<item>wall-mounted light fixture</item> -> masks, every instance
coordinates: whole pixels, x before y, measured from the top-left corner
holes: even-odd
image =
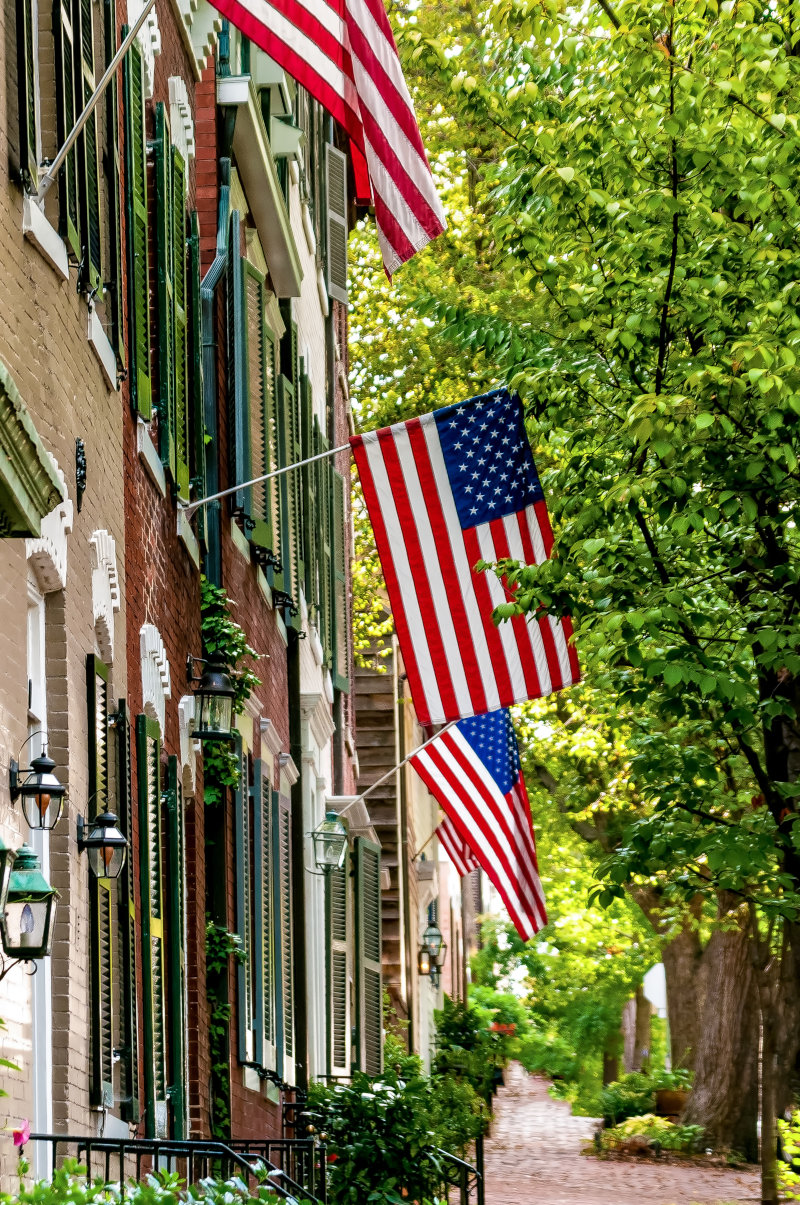
[[[77,843],[80,851],[86,850],[90,867],[97,878],[104,879],[115,879],[119,877],[124,865],[127,849],[127,840],[118,827],[118,818],[113,812],[103,811],[88,824],[82,817],[78,817]]]
[[[313,842],[315,863],[319,871],[327,873],[342,866],[344,862],[348,846],[348,834],[345,826],[335,811],[328,811],[322,824],[310,834]]]
[[[430,954],[426,946],[423,945],[418,952],[418,971],[420,976],[431,976],[432,964]]]
[[[444,943],[442,932],[435,921],[431,921],[425,930],[422,938],[423,944],[429,953],[433,964],[437,963],[439,958],[440,952]]]
[[[31,763],[27,769],[21,768],[17,760],[12,759],[9,768],[10,797],[13,803],[19,798],[26,821],[31,829],[53,829],[60,818],[67,792],[54,773],[56,764],[44,749]],[[34,732],[25,744],[35,736],[40,734]]]
[[[193,737],[202,740],[218,740],[231,739],[233,735],[233,706],[236,690],[226,665],[220,660],[212,659],[208,661],[190,655],[187,659],[187,680],[194,687],[195,707]],[[200,677],[194,676],[194,662],[201,662],[205,667]]]
[[[14,961],[3,966],[0,977],[4,977],[16,962],[42,959],[50,954],[56,909],[57,893],[42,874],[38,856],[29,846],[23,845],[15,854],[6,892],[5,906],[0,917],[0,937],[5,955]]]

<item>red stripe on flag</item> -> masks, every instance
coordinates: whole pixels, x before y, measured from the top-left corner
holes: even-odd
[[[544,546],[545,556],[546,560],[550,558],[553,542],[553,538],[552,529],[546,504],[543,498],[534,503],[534,508]],[[538,563],[534,557],[532,563]]]
[[[561,690],[565,684],[560,660],[558,656],[553,629],[553,625],[558,620],[549,616],[536,617],[532,615],[528,617],[529,624],[538,623],[543,642],[551,679],[552,691]],[[517,518],[526,562],[531,565],[536,563],[534,548],[528,520],[525,512],[518,512]]]
[[[562,618],[561,623],[565,638],[567,642],[568,655],[572,672],[572,683],[578,683],[581,679],[581,673],[573,638],[574,635],[571,617],[567,615]]]
[[[537,697],[542,694],[542,690],[532,646],[526,617],[522,615],[515,615],[510,622],[515,635],[527,691],[529,697]],[[490,521],[489,527],[497,560],[512,559],[507,533],[502,518]],[[504,587],[513,600],[514,592],[508,584],[506,576],[502,575],[501,580]]]
[[[472,567],[483,558],[475,528],[463,530],[463,536],[468,559],[471,568],[473,585],[480,618],[490,655],[492,671],[496,682],[500,707],[515,701],[503,643],[499,631],[492,621],[493,606],[488,583],[483,572],[476,572]]]

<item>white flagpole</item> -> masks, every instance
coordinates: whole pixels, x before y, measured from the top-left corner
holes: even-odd
[[[363,800],[405,765],[408,761],[459,721],[458,719],[450,721],[431,737],[413,750],[400,762],[377,780],[343,809],[340,815],[344,814],[358,803]]]
[[[181,508],[188,518],[191,518],[195,511],[205,505],[239,491],[261,483],[318,460],[332,456],[342,451],[350,450],[349,443],[314,455],[305,459],[272,471],[245,482],[230,487],[186,505],[181,504]]]

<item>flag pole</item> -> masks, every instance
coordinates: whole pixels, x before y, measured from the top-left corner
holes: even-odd
[[[343,808],[339,814],[344,815],[348,810],[367,797],[376,789],[390,778],[412,758],[422,751],[425,747],[444,733],[460,720],[455,719],[450,721],[431,737],[413,750],[390,770],[379,778],[364,791]]]
[[[240,483],[188,504],[181,504],[180,508],[188,518],[191,518],[196,510],[209,503],[277,477],[290,471],[350,449],[349,443],[322,452],[297,462],[282,467],[245,482]]]
[[[154,6],[156,0],[146,0],[142,10],[106,69],[95,89],[55,157],[48,166],[34,199],[40,206],[85,125],[115,74],[117,69]]]
[[[412,857],[412,861],[415,861],[424,851],[433,839],[438,829],[439,825],[437,825],[423,844]]]

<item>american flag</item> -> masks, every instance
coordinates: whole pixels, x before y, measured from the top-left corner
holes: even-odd
[[[507,709],[463,720],[426,743],[409,759],[499,893],[510,918],[523,940],[528,940],[548,922],[539,874],[531,815],[512,721]]]
[[[508,558],[536,565],[548,558],[553,544],[550,521],[525,430],[520,398],[503,389],[350,440],[378,550],[415,709],[422,725],[436,724],[493,710],[568,687],[580,679],[569,619],[521,615],[495,626],[491,618],[494,608],[511,597],[506,585],[492,572],[474,572],[475,563]]]
[[[279,64],[334,116],[350,136],[357,200],[374,205],[384,265],[389,275],[446,228],[442,206],[435,188],[383,0],[214,0],[214,7]]]
[[[436,832],[439,841],[458,874],[463,877],[478,868],[479,864],[467,842],[463,839],[450,818],[446,816],[437,827]]]

